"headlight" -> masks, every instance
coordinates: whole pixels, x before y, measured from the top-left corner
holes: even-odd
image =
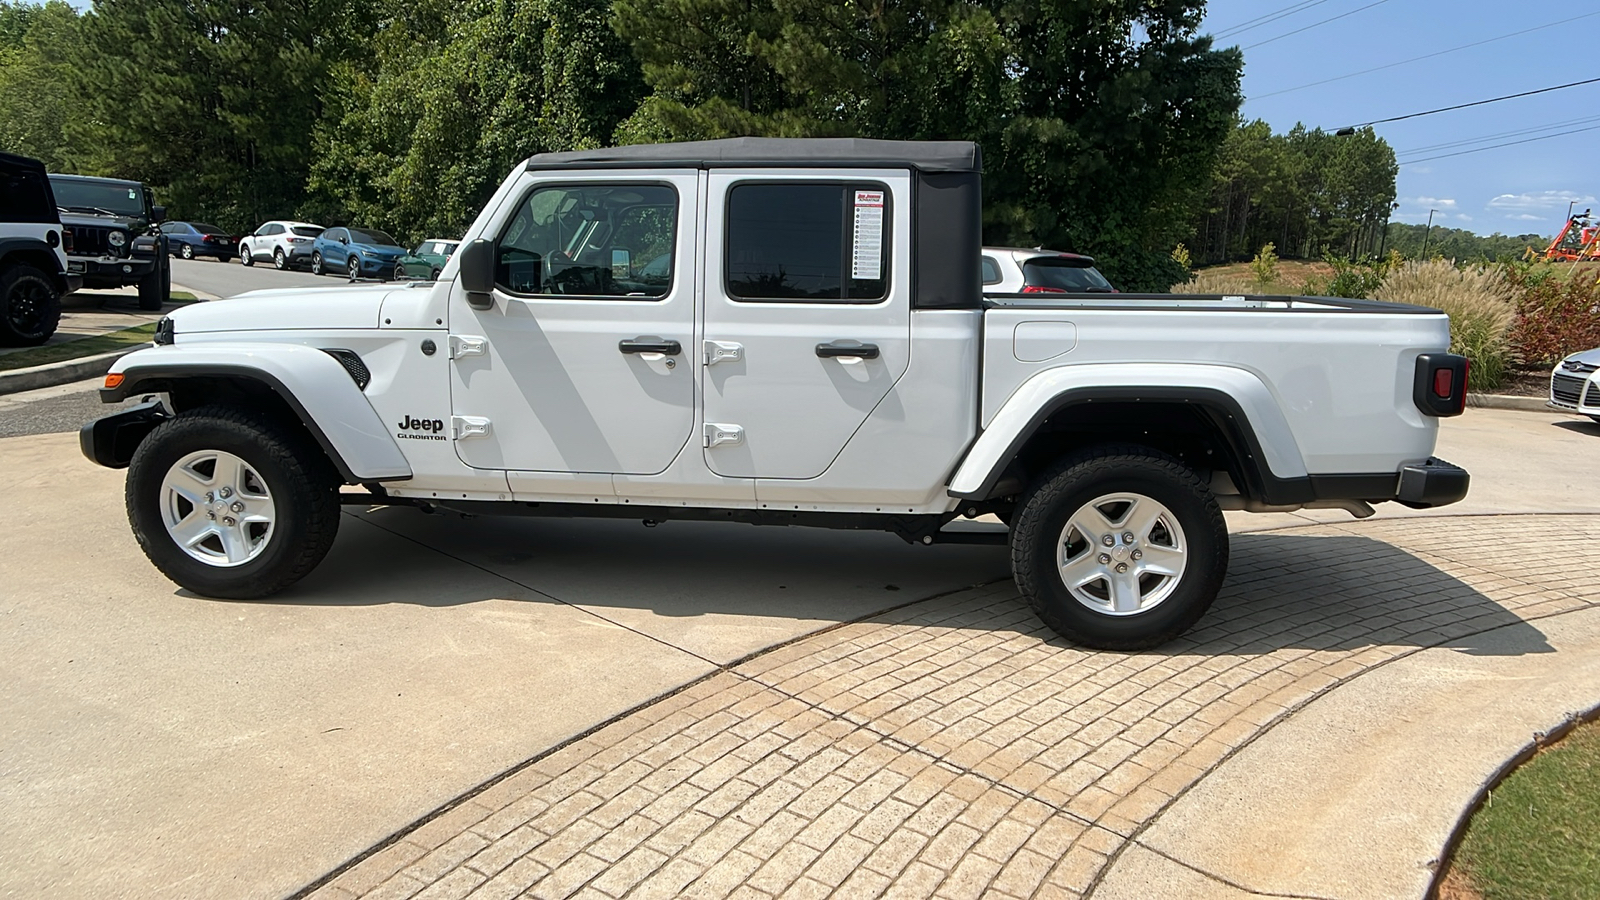
[[[120,248],[124,246],[127,242],[127,235],[125,232],[113,230],[108,235],[107,240],[109,245],[113,247]]]

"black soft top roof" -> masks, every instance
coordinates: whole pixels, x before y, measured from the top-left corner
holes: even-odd
[[[46,168],[41,161],[28,157],[0,151],[0,170],[13,171],[28,170],[45,174]]]
[[[849,167],[910,168],[924,172],[945,173],[982,172],[980,148],[969,141],[906,141],[851,138],[774,138],[744,137],[718,140],[643,145],[538,154],[526,161],[528,170],[562,168],[674,167],[701,168],[750,166],[755,167],[829,168]]]

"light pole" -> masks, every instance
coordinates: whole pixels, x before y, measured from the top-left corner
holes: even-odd
[[[1575,205],[1575,200],[1569,202],[1569,209],[1567,215],[1567,221],[1570,222],[1573,209]]]
[[[1421,257],[1422,259],[1426,260],[1429,240],[1431,233],[1431,223],[1433,216],[1437,211],[1436,209],[1430,209]]]

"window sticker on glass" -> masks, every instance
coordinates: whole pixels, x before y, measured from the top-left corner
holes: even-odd
[[[854,220],[852,278],[859,280],[875,280],[881,278],[884,217],[884,191],[858,190],[854,192]]]

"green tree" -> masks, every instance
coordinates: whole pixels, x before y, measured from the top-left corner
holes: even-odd
[[[329,66],[362,46],[370,17],[359,0],[286,0],[262,5],[199,0],[100,0],[83,18],[81,61],[72,71],[79,107],[68,127],[79,169],[88,173],[137,178],[153,185],[176,217],[205,219],[234,230],[253,228],[261,219],[289,215],[302,200],[313,129],[321,113],[321,89]]]
[[[329,80],[329,112],[317,130],[307,213],[322,219],[385,227],[409,238],[459,235],[515,163],[537,152],[600,146],[610,142],[615,126],[634,110],[643,91],[637,65],[609,25],[609,4],[603,0],[474,0],[465,4],[440,0],[392,0],[369,55],[337,66]]]
[[[73,8],[60,0],[52,0],[42,5],[0,2],[0,149],[38,158],[54,171],[67,165],[68,144],[64,129],[74,107],[69,81],[70,71],[77,57],[79,16]]]
[[[1195,31],[1204,4],[1134,0],[1077,0],[899,3],[804,0],[616,0],[616,27],[638,55],[652,93],[618,133],[626,140],[679,140],[751,134],[780,136],[845,135],[906,139],[961,138],[978,141],[985,151],[986,239],[1095,253],[1109,276],[1124,288],[1161,288],[1187,276],[1169,253],[1191,226],[1215,159],[1239,106],[1240,57],[1236,51],[1214,51]]]
[[[1428,257],[1436,256],[1462,263],[1477,262],[1497,262],[1518,259],[1524,255],[1529,247],[1542,252],[1553,238],[1536,234],[1505,235],[1498,232],[1488,236],[1480,236],[1468,230],[1449,228],[1435,224],[1430,229],[1424,224],[1391,223],[1388,227],[1387,247],[1407,258],[1418,259],[1423,258],[1424,234],[1427,233],[1426,248]]]

